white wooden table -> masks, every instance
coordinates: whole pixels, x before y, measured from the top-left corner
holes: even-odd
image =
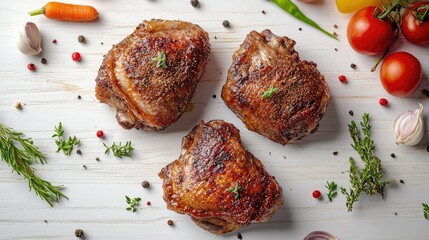
[[[200,0],[202,8],[194,9],[187,0],[86,0],[69,0],[76,3],[94,5],[100,13],[99,21],[91,23],[69,23],[53,21],[42,16],[30,18],[26,12],[44,5],[44,0],[29,1],[1,1],[0,6],[0,122],[31,136],[47,156],[48,164],[35,166],[39,175],[55,184],[63,184],[65,193],[71,200],[63,200],[52,208],[28,190],[27,182],[13,172],[4,162],[0,162],[0,239],[75,239],[74,230],[80,228],[85,231],[86,239],[177,239],[236,239],[237,232],[221,237],[213,235],[197,227],[188,216],[180,215],[168,210],[162,198],[162,183],[157,174],[161,168],[179,156],[181,139],[199,121],[220,118],[233,123],[240,129],[245,146],[263,162],[269,172],[277,178],[284,190],[285,203],[269,223],[252,225],[241,230],[244,239],[301,239],[312,230],[326,230],[345,240],[429,239],[429,222],[423,218],[421,202],[429,202],[429,154],[426,150],[429,140],[427,132],[421,144],[414,147],[397,146],[393,140],[392,123],[398,115],[423,103],[428,117],[429,99],[423,97],[420,89],[429,88],[428,75],[429,49],[410,45],[401,37],[394,48],[411,52],[422,61],[424,72],[423,84],[411,98],[401,99],[388,95],[380,84],[378,74],[369,72],[373,58],[356,54],[348,45],[345,34],[349,16],[337,13],[334,1],[324,0],[314,4],[298,3],[302,10],[327,29],[338,32],[340,41],[335,41],[291,17],[269,1],[259,0]],[[193,110],[185,113],[177,123],[161,133],[123,130],[116,122],[113,110],[97,101],[94,96],[95,78],[103,56],[111,47],[133,31],[138,23],[151,18],[187,20],[200,25],[210,34],[212,49],[211,60],[192,100]],[[318,132],[298,143],[282,146],[247,130],[242,123],[225,105],[219,96],[233,53],[252,29],[260,31],[268,27],[276,34],[289,36],[297,41],[296,47],[302,59],[314,60],[327,79],[331,93],[331,100]],[[331,203],[315,200],[310,195],[316,188],[323,192],[326,181],[335,181],[341,186],[348,186],[348,157],[357,155],[350,146],[347,124],[352,120],[359,120],[364,112],[370,113],[377,154],[382,160],[387,179],[404,180],[405,184],[394,183],[387,190],[386,199],[362,196],[351,214],[346,211],[344,198],[341,194]],[[28,20],[35,22],[43,34],[43,53],[35,58],[23,55],[16,49],[14,37],[19,25]],[[73,153],[68,157],[56,152],[56,145],[51,137],[54,128],[61,120],[68,134],[75,135],[81,140],[82,155]],[[103,143],[131,140],[135,149],[133,157],[120,159],[104,155]],[[143,198],[137,213],[126,212],[125,195]],[[71,61],[71,53],[78,50],[82,55],[82,61],[78,63]],[[379,97],[386,97],[390,103],[388,108],[378,105]],[[37,65],[37,72],[29,72],[26,67],[31,61]],[[348,84],[341,84],[337,79],[342,73],[349,78]],[[100,140],[95,135],[100,128],[106,133],[106,139]],[[144,179],[151,183],[150,190],[143,189],[140,184]],[[76,40],[79,34],[86,36],[87,43],[81,44]],[[17,100],[25,105],[22,112],[14,108]],[[222,25],[222,20],[230,20],[231,28],[225,29]],[[174,228],[166,224],[169,218],[175,222]],[[48,62],[45,66],[39,62],[43,56]],[[356,71],[350,68],[351,63],[358,65]],[[354,118],[348,114],[349,110],[354,110]],[[395,153],[397,157],[391,158],[390,153]],[[145,206],[148,200],[152,206]]]

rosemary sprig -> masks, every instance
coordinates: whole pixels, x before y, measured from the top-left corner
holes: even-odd
[[[57,138],[57,140],[55,140],[55,142],[58,148],[57,148],[56,152],[58,152],[61,150],[63,151],[65,155],[70,155],[72,150],[73,150],[74,146],[79,145],[80,141],[80,140],[77,139],[76,136],[71,137],[70,136],[66,142],[63,138],[64,134],[63,126],[62,128],[62,124],[60,121],[59,125],[54,127],[55,134],[52,135],[52,138]]]
[[[237,182],[236,185],[233,187],[227,189],[227,191],[233,193],[234,195],[234,199],[238,199],[240,196],[240,192],[238,192],[242,189],[241,188]]]
[[[423,212],[424,218],[428,220],[429,218],[429,205],[425,203],[422,203],[423,208]]]
[[[262,98],[266,99],[267,98],[271,98],[273,94],[279,91],[279,88],[275,88],[272,86],[271,86],[267,89],[269,90],[267,90],[263,93]]]
[[[68,199],[61,191],[62,186],[53,186],[51,183],[40,178],[35,174],[36,170],[30,166],[34,163],[38,163],[43,164],[47,163],[44,154],[40,152],[39,148],[34,144],[31,138],[25,138],[21,132],[17,132],[10,128],[0,124],[0,156],[2,160],[12,167],[12,171],[15,171],[18,175],[22,175],[27,180],[30,191],[34,189],[35,193],[48,203],[53,208],[53,202],[58,202],[61,197]]]
[[[331,182],[327,181],[327,184],[325,185],[326,189],[327,187],[328,193],[326,193],[327,196],[330,202],[334,201],[333,200],[337,195],[337,184],[333,181]]]
[[[131,145],[131,141],[127,141],[125,145],[122,145],[122,143],[120,141],[117,145],[114,141],[113,143],[110,147],[103,143],[106,148],[105,154],[107,154],[111,151],[110,150],[113,152],[114,156],[121,158],[124,156],[130,157],[131,155],[132,150],[134,150]]]
[[[383,199],[385,187],[390,183],[387,181],[383,181],[383,173],[381,165],[381,160],[375,156],[373,152],[375,148],[374,142],[371,138],[370,133],[372,127],[369,123],[369,114],[365,112],[363,119],[360,123],[363,133],[363,137],[354,120],[348,125],[349,129],[350,135],[353,140],[352,146],[359,155],[365,166],[360,170],[356,164],[355,160],[351,157],[349,159],[350,165],[349,172],[351,187],[349,192],[345,187],[340,187],[341,192],[346,196],[346,206],[348,211],[352,211],[353,205],[359,198],[361,192],[372,195],[379,193]]]
[[[138,210],[135,207],[138,205],[141,200],[142,199],[138,197],[138,198],[131,199],[130,197],[126,196],[125,195],[126,201],[126,203],[130,206],[125,209],[128,211],[136,212]]]
[[[157,57],[152,58],[152,61],[157,61],[156,67],[158,68],[161,67],[165,69],[169,68],[168,67],[167,63],[166,62],[167,58],[166,60],[166,53],[158,51],[157,56]]]

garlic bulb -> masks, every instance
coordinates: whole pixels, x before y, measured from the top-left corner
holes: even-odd
[[[18,36],[16,40],[17,48],[23,53],[29,55],[37,55],[42,51],[41,44],[41,35],[38,28],[35,24],[31,22],[27,22],[24,26],[22,26],[19,30]]]
[[[419,103],[420,108],[415,110],[411,110],[401,115],[395,120],[394,125],[394,131],[397,144],[410,145],[415,145],[419,143],[423,137],[424,133],[423,112],[423,105]]]

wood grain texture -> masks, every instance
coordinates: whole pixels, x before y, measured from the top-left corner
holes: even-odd
[[[92,23],[69,23],[52,21],[41,16],[30,18],[26,12],[43,5],[46,1],[3,1],[0,5],[0,47],[2,54],[0,61],[0,122],[24,132],[33,138],[47,156],[49,164],[36,166],[39,175],[55,184],[65,184],[65,192],[70,198],[51,208],[28,189],[26,182],[0,161],[0,240],[43,239],[74,239],[74,229],[82,227],[88,239],[236,239],[236,233],[219,238],[199,228],[187,217],[168,211],[162,198],[161,180],[156,176],[161,168],[179,156],[181,139],[200,120],[222,119],[233,123],[240,129],[244,145],[264,163],[268,171],[277,178],[284,190],[285,203],[269,223],[252,225],[240,231],[245,239],[302,239],[309,231],[322,230],[331,232],[343,240],[429,239],[429,222],[423,219],[421,202],[429,202],[429,154],[426,150],[429,140],[427,132],[421,144],[414,147],[397,146],[393,141],[392,124],[396,117],[407,110],[416,108],[419,101],[429,110],[429,100],[421,95],[420,90],[429,87],[428,75],[429,49],[410,45],[401,36],[393,49],[409,51],[422,61],[424,72],[423,84],[411,98],[403,99],[390,96],[382,89],[377,72],[369,72],[375,58],[358,55],[349,48],[345,34],[349,16],[337,13],[334,1],[322,0],[314,4],[298,3],[302,10],[327,29],[338,33],[340,41],[335,41],[284,13],[269,1],[223,0],[200,0],[201,7],[195,10],[187,0],[88,0],[71,0],[67,2],[94,5],[100,13],[100,19]],[[212,50],[209,66],[192,99],[193,110],[185,113],[177,123],[161,133],[123,130],[116,122],[113,110],[97,101],[94,96],[95,79],[103,55],[116,43],[132,32],[138,23],[151,18],[187,20],[200,25],[210,34]],[[285,35],[297,41],[296,48],[302,59],[315,61],[328,82],[332,94],[327,113],[322,121],[318,132],[295,144],[281,146],[247,130],[244,126],[224,104],[219,96],[233,53],[251,30],[261,31],[268,28],[278,35]],[[394,182],[388,190],[386,200],[363,196],[357,204],[353,213],[346,213],[344,196],[339,195],[332,204],[314,200],[310,193],[317,188],[323,192],[326,181],[335,180],[340,186],[348,186],[348,157],[356,155],[350,146],[347,125],[352,119],[358,120],[364,112],[370,112],[377,155],[383,160],[387,179],[404,180],[405,184]],[[16,49],[14,38],[19,25],[30,20],[37,24],[43,35],[43,53],[36,57],[25,56]],[[56,148],[52,138],[53,126],[62,121],[67,133],[80,137],[82,155],[73,154],[69,157],[55,152]],[[135,150],[132,158],[119,159],[104,155],[103,143],[132,140]],[[125,195],[142,198],[142,204],[136,214],[125,211]],[[81,63],[72,62],[71,55],[75,50],[83,54]],[[388,97],[390,105],[387,109],[377,105],[380,97]],[[25,69],[28,62],[35,62],[38,70],[34,73]],[[105,140],[96,139],[95,132],[102,128],[106,134]],[[348,84],[340,84],[337,78],[341,73],[349,78]],[[148,190],[140,187],[141,180],[148,180],[152,187]],[[26,105],[22,111],[15,110],[17,100]],[[81,33],[88,41],[84,44],[78,43],[77,38]],[[230,20],[231,28],[225,29],[222,25],[222,20]],[[48,65],[40,64],[40,57],[47,57]],[[176,224],[172,228],[165,223],[171,218]],[[357,70],[350,69],[351,62],[358,66]],[[349,109],[355,111],[352,118],[348,113]],[[150,201],[153,205],[145,206],[146,201]],[[391,158],[390,153],[395,153],[397,157]],[[50,43],[55,37],[57,44]]]

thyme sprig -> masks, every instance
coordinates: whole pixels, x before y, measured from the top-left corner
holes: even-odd
[[[240,192],[239,192],[241,189],[240,185],[237,182],[236,185],[233,187],[227,189],[227,191],[234,194],[234,199],[238,199],[240,196]]]
[[[131,145],[131,141],[127,141],[125,145],[122,145],[122,143],[120,141],[117,145],[114,141],[113,143],[110,147],[103,143],[106,148],[105,154],[107,154],[111,151],[113,152],[114,156],[121,158],[124,156],[130,157],[132,152],[134,149]]]
[[[340,187],[341,193],[346,196],[346,206],[348,211],[352,211],[354,203],[358,200],[361,193],[363,192],[369,195],[374,195],[378,192],[383,199],[385,187],[389,184],[389,181],[383,181],[383,173],[380,159],[375,156],[373,152],[375,148],[374,142],[371,138],[370,132],[372,127],[369,123],[369,114],[365,112],[363,119],[360,123],[361,129],[362,127],[363,137],[355,122],[353,120],[348,126],[350,135],[353,141],[351,145],[360,156],[361,159],[364,163],[364,168],[360,170],[352,156],[349,159],[350,165],[349,172],[351,187],[348,192],[345,187]]]
[[[422,203],[423,209],[423,214],[424,218],[428,220],[429,218],[429,205],[425,203]]]
[[[63,127],[61,122],[60,121],[59,125],[54,127],[55,134],[52,135],[52,138],[57,138],[57,140],[55,140],[55,142],[58,148],[57,148],[56,152],[58,152],[61,150],[63,151],[65,155],[70,155],[72,150],[73,150],[74,146],[79,145],[80,141],[80,140],[76,138],[76,136],[71,137],[70,135],[67,141],[66,141],[63,139],[64,133]]]
[[[275,88],[272,86],[271,85],[268,89],[268,90],[265,91],[262,96],[263,99],[270,98],[274,95],[273,94],[279,91],[279,88]]]
[[[141,198],[137,197],[138,198],[131,199],[130,197],[126,196],[125,195],[126,201],[126,203],[130,206],[125,209],[128,211],[136,212],[137,211],[136,206],[140,204]]]
[[[165,69],[169,68],[168,67],[167,63],[166,62],[167,58],[166,57],[166,53],[158,51],[157,53],[157,57],[152,58],[152,61],[157,61],[156,67],[158,68],[161,67]]]
[[[337,184],[333,181],[331,182],[327,181],[327,184],[325,185],[326,189],[327,187],[328,193],[326,193],[327,196],[330,202],[334,201],[333,200],[337,195]]]
[[[61,191],[62,186],[54,186],[49,182],[40,178],[36,175],[36,171],[31,165],[35,163],[45,164],[47,162],[44,155],[34,143],[32,139],[23,137],[23,133],[17,132],[10,128],[0,124],[0,158],[11,167],[13,171],[27,179],[30,191],[34,188],[35,193],[48,203],[52,208],[54,202],[58,203],[61,197],[68,199]]]

